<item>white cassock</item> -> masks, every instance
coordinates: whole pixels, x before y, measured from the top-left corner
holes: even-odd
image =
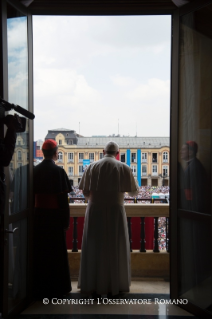
[[[121,292],[128,292],[131,280],[130,253],[129,240],[126,213],[124,207],[124,193],[127,192],[132,196],[137,195],[139,190],[138,185],[133,176],[131,169],[125,164],[117,160],[112,156],[107,154],[104,158],[89,165],[82,177],[79,188],[83,190],[83,194],[89,199],[88,205],[86,210],[83,234],[81,260],[78,286],[83,293],[90,294],[94,292],[98,294],[109,294],[115,295]]]

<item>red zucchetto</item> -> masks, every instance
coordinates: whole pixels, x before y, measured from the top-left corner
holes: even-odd
[[[53,149],[57,147],[57,142],[51,139],[46,140],[43,144],[42,147],[43,150],[48,150]]]
[[[187,144],[189,148],[193,150],[195,154],[198,152],[198,144],[194,141],[187,141],[186,144]]]

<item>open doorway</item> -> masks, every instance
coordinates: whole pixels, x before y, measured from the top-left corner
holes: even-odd
[[[116,140],[120,147],[120,161],[131,167],[134,176],[138,181],[140,188],[140,197],[145,202],[152,201],[152,193],[158,194],[164,191],[162,186],[169,193],[168,185],[162,185],[162,176],[163,152],[169,148],[170,73],[171,21],[171,16],[95,17],[46,17],[33,17],[34,41],[34,77],[35,111],[36,115],[35,126],[35,140],[49,138],[55,139],[58,143],[60,150],[57,164],[65,169],[75,189],[74,194],[79,202],[81,196],[78,186],[86,165],[102,158],[102,150],[108,139]],[[166,243],[163,230],[164,222],[160,220],[160,245],[159,249],[163,249]],[[138,234],[131,240],[140,244],[140,229],[132,225],[133,235]],[[83,223],[78,219],[78,245],[80,250]],[[153,234],[149,240],[153,248]]]

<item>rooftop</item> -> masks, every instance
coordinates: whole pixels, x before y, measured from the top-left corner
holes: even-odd
[[[64,128],[59,128],[55,129],[48,130],[50,131],[69,131],[74,132],[74,130],[72,130]]]
[[[86,146],[84,145],[91,146],[97,146],[104,147],[109,141],[113,141],[117,143],[120,147],[125,147],[129,145],[131,147],[136,147],[149,148],[156,147],[158,148],[166,146],[169,147],[170,143],[170,141],[169,137],[112,137],[108,136],[110,137],[79,137],[78,140],[77,145],[80,146]]]

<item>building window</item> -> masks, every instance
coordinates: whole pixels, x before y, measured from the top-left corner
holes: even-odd
[[[21,151],[18,151],[18,161],[22,160],[22,156]]]
[[[68,162],[73,162],[74,160],[74,154],[72,153],[68,153]]]
[[[93,162],[94,160],[94,153],[89,153],[89,158],[90,162]]]
[[[21,141],[18,141],[18,145],[21,145]]]
[[[59,145],[62,145],[62,140],[59,140]]]
[[[166,176],[168,176],[168,166],[163,166],[163,174],[164,178]]]
[[[136,174],[136,165],[131,165],[132,172],[135,177]]]
[[[63,154],[64,153],[60,152],[58,154],[58,161],[61,162],[63,161]]]
[[[147,166],[146,165],[142,165],[142,176],[146,176],[147,174]]]
[[[125,163],[125,153],[121,153],[121,162]]]
[[[136,163],[137,162],[136,159],[136,153],[131,153],[131,161],[132,163]]]
[[[84,153],[79,153],[79,162],[83,162],[84,157]]]
[[[79,175],[83,175],[83,165],[80,165],[79,168]]]
[[[73,167],[68,167],[68,174],[69,176],[73,176]]]
[[[18,163],[17,167],[18,166],[19,169],[22,165],[22,163]]]
[[[157,153],[152,153],[152,162],[158,163],[157,162]]]
[[[104,157],[102,152],[101,154],[100,152],[99,157],[101,159]]]
[[[163,160],[164,164],[166,162],[168,162],[168,152],[163,152]]]
[[[157,175],[157,165],[153,165],[152,168],[152,175]]]
[[[146,163],[147,161],[147,153],[142,153],[142,163]]]
[[[73,140],[67,139],[66,142],[68,145],[73,145]]]

